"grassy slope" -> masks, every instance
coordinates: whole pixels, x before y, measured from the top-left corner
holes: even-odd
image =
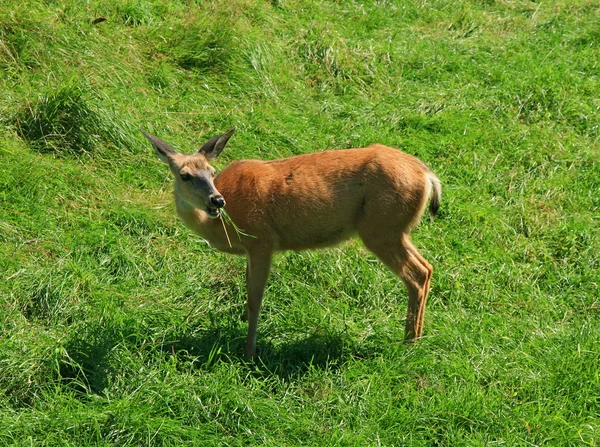
[[[600,439],[599,188],[600,9],[593,1],[476,1],[314,2],[237,0],[232,2],[132,1],[53,2],[9,0],[0,10],[0,384],[0,445],[466,445],[598,445]],[[238,320],[244,304],[243,260],[216,253],[180,225],[172,209],[168,174],[135,130],[141,126],[186,149],[235,124],[239,130],[218,165],[240,157],[271,158],[327,148],[360,146],[378,141],[420,156],[441,178],[445,189],[440,219],[417,228],[414,240],[436,269],[426,320],[426,338],[413,347],[401,344],[407,292],[358,242],[327,251],[281,254],[274,265],[260,327],[261,364],[245,365],[240,358],[246,326]],[[90,21],[101,16],[109,20],[93,25]]]

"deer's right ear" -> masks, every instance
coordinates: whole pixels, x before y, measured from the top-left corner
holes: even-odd
[[[206,156],[209,161],[214,159],[221,153],[227,142],[236,130],[236,126],[234,128],[227,132],[223,134],[216,137],[212,138],[208,141],[200,148],[198,152],[202,153]]]
[[[154,136],[141,129],[140,130],[152,144],[159,159],[164,163],[169,163],[170,158],[177,153],[169,144]]]

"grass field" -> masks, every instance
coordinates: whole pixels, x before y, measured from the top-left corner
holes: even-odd
[[[591,0],[433,0],[357,1],[235,0],[231,1],[153,0],[4,0],[0,13],[0,445],[5,446],[545,446],[600,446],[600,4]],[[281,254],[275,260],[259,325],[259,361],[247,364],[241,359],[247,325],[239,320],[245,304],[244,259],[215,252],[179,222],[172,205],[171,177],[137,129],[144,128],[186,151],[235,125],[239,129],[216,164],[217,169],[238,158],[270,158],[334,148],[361,147],[377,141],[418,156],[440,177],[445,191],[438,220],[421,222],[413,239],[435,269],[425,322],[425,337],[415,345],[402,344],[407,298],[406,288],[357,241],[323,251]]]

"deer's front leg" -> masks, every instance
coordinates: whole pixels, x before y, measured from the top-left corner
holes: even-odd
[[[247,262],[246,269],[246,277],[245,275],[246,281],[246,291],[250,290],[249,289],[249,262]],[[241,321],[246,322],[248,321],[248,306],[246,305],[244,309],[244,311],[241,317]]]
[[[248,299],[247,306],[248,335],[247,336],[244,354],[246,360],[250,360],[256,356],[256,345],[258,321],[264,292],[270,269],[272,255],[271,251],[261,251],[255,250],[248,253],[247,259],[246,282]]]

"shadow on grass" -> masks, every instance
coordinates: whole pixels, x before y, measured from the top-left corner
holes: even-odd
[[[345,332],[312,334],[305,337],[299,336],[293,340],[277,344],[264,335],[259,341],[257,359],[246,363],[243,356],[246,333],[246,327],[222,327],[210,329],[193,337],[184,338],[173,343],[163,345],[164,350],[183,359],[193,357],[195,364],[202,368],[211,368],[217,361],[242,364],[257,373],[267,376],[276,376],[285,380],[299,379],[311,370],[317,369],[330,371],[339,369],[345,362],[352,358],[364,359],[376,356],[382,349],[381,345],[366,339],[357,344]]]
[[[211,369],[218,363],[237,364],[244,368],[248,368],[253,375],[261,377],[276,376],[284,380],[298,380],[312,370],[336,371],[349,360],[371,358],[382,350],[379,340],[363,340],[355,343],[346,332],[315,333],[304,337],[299,335],[294,340],[278,343],[263,335],[259,341],[258,358],[250,362],[244,362],[243,355],[246,333],[245,325],[230,324],[205,329],[186,336],[172,335],[171,341],[162,341],[158,343],[148,343],[149,334],[125,333],[122,326],[88,326],[77,338],[73,338],[64,346],[68,356],[61,362],[59,371],[62,383],[83,394],[102,394],[109,384],[111,375],[119,374],[118,346],[122,346],[125,351],[140,353],[145,362],[162,362],[167,357],[175,356],[181,368]]]
[[[76,391],[85,394],[101,394],[108,384],[109,378],[113,371],[110,360],[111,351],[123,340],[123,333],[115,327],[97,327],[93,328],[87,327],[84,334],[70,339],[64,346],[67,356],[60,364],[59,371],[62,383],[71,387]]]

